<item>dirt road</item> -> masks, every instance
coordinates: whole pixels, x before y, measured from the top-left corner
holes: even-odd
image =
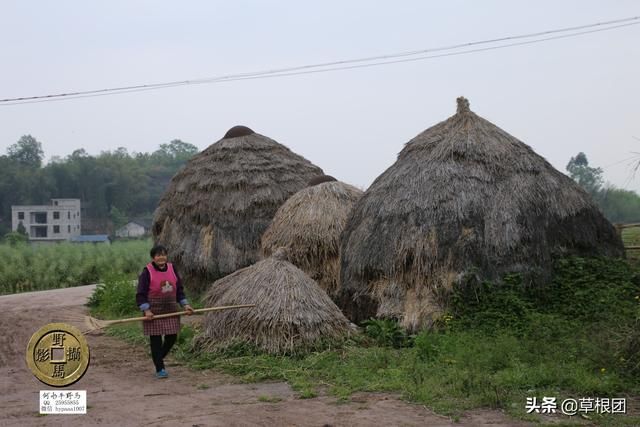
[[[39,382],[28,369],[25,362],[25,354],[28,340],[35,331],[45,324],[75,315],[79,318],[86,310],[84,303],[94,287],[83,287],[19,294],[0,297],[0,426],[85,426],[89,425],[140,426],[385,426],[523,426],[528,424],[511,420],[500,412],[480,410],[467,414],[456,423],[446,417],[437,415],[425,407],[404,402],[391,395],[365,393],[354,395],[350,404],[338,404],[332,396],[322,396],[311,399],[299,399],[286,383],[237,384],[233,378],[211,371],[193,371],[169,361],[170,379],[155,380],[151,362],[145,350],[106,336],[87,336],[91,352],[91,363],[85,376],[67,389],[87,390],[87,415],[39,415],[39,390],[50,390],[54,388]]]

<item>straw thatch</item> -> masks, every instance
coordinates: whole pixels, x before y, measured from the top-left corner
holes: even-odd
[[[167,246],[171,258],[183,276],[186,286],[197,293],[203,291],[206,284],[259,260],[259,239],[281,204],[297,191],[305,187],[309,179],[322,173],[321,169],[277,142],[244,126],[236,126],[228,131],[225,137],[191,159],[173,178],[161,200],[154,215],[153,232],[156,242]]]
[[[245,304],[256,304],[254,308],[225,311],[207,314],[203,321],[203,332],[197,341],[199,346],[213,350],[220,350],[232,345],[246,343],[272,354],[282,354],[301,353],[343,340],[352,330],[349,322],[322,289],[302,271],[286,260],[286,251],[281,247],[273,256],[218,280],[210,287],[205,297],[206,306]]]
[[[407,143],[394,164],[376,179],[353,209],[343,234],[341,276],[343,290],[339,304],[351,320],[358,321],[371,316],[400,318],[403,326],[414,329],[429,325],[444,309],[452,285],[487,279],[498,283],[506,272],[520,272],[529,285],[542,285],[549,277],[554,257],[568,254],[587,255],[623,256],[622,242],[611,224],[607,221],[586,192],[521,141],[470,111],[467,99],[459,98],[457,114],[423,132]]]
[[[329,175],[321,175],[311,179],[308,183],[308,186],[313,186],[326,182],[338,181],[335,178]]]
[[[344,228],[349,212],[362,195],[362,191],[350,185],[331,179],[322,178],[310,181],[319,183],[301,190],[289,198],[278,210],[271,223],[263,235],[261,241],[262,254],[269,257],[280,246],[288,249],[289,261],[304,271],[324,289],[331,298],[336,297],[339,287],[340,234]]]

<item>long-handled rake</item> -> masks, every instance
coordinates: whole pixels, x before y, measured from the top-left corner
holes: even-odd
[[[85,334],[93,333],[102,329],[108,326],[124,323],[148,320],[147,317],[138,317],[114,320],[102,320],[89,316],[85,316],[85,324],[88,329],[82,332]],[[220,306],[192,310],[194,314],[216,311],[220,311],[232,309],[250,308],[255,306],[255,304],[246,304],[242,305]],[[187,311],[178,312],[156,315],[153,316],[152,320],[170,317],[186,315]]]

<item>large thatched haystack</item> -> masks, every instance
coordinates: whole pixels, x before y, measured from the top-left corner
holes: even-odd
[[[457,114],[423,132],[407,143],[394,164],[376,179],[353,209],[344,231],[341,246],[342,259],[340,304],[351,320],[359,321],[370,316],[398,317],[404,326],[413,329],[428,325],[446,306],[446,298],[453,284],[486,279],[497,281],[507,272],[521,272],[528,284],[543,284],[551,272],[553,258],[564,254],[623,256],[622,244],[612,225],[606,220],[585,191],[522,142],[471,111],[467,100],[459,97]]]
[[[316,184],[299,191],[288,199],[277,211],[271,223],[263,235],[261,241],[262,252],[265,257],[270,255],[279,247],[287,248],[289,255],[289,261],[305,272],[313,279],[333,298],[337,296],[339,281],[340,235],[345,225],[349,212],[362,195],[363,191],[329,177],[313,178],[310,184]]]
[[[309,179],[322,173],[321,169],[277,142],[242,126],[235,126],[221,139],[194,157],[173,177],[154,214],[153,234],[156,241],[168,247],[171,259],[184,277],[186,286],[197,292],[203,291],[206,284],[257,261],[259,253],[259,239],[281,204],[297,191],[305,187]]]
[[[339,309],[320,287],[302,271],[286,260],[286,252],[282,247],[271,257],[227,276],[215,282],[209,289],[205,297],[205,305],[210,306],[218,306],[242,304],[256,304],[253,308],[208,313],[203,320],[203,331],[198,340],[200,346],[216,349],[223,349],[230,345],[241,343],[249,343],[271,354],[302,353],[345,338],[350,332],[350,324]]]

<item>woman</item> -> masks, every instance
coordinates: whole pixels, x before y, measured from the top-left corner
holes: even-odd
[[[164,246],[156,245],[151,249],[150,254],[152,260],[143,270],[139,277],[136,298],[137,304],[147,320],[143,321],[143,328],[144,334],[150,337],[151,354],[156,370],[156,378],[167,378],[168,374],[164,365],[164,359],[176,341],[180,326],[180,316],[176,316],[159,319],[154,319],[154,315],[177,312],[178,308],[177,303],[181,305],[189,316],[194,311],[185,297],[180,277],[174,269],[172,264],[167,262],[167,250]]]

